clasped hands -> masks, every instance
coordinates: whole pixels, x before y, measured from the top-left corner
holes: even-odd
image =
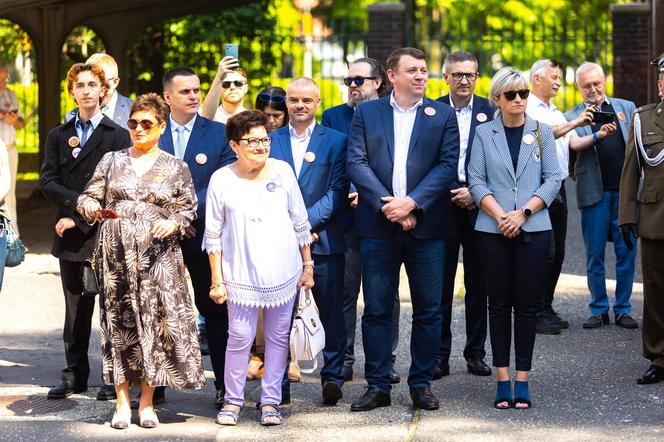
[[[474,201],[467,187],[462,187],[450,190],[453,196],[452,195],[451,201],[457,206],[464,209],[469,210],[474,210],[477,206]]]
[[[417,206],[413,199],[407,196],[401,197],[386,196],[381,198],[381,200],[386,203],[382,206],[381,210],[389,221],[399,223],[405,232],[416,227],[417,219],[412,212]]]
[[[508,238],[513,238],[517,236],[521,233],[521,228],[524,223],[526,219],[525,215],[521,209],[517,209],[509,212],[505,214],[500,215],[497,220],[499,232]]]

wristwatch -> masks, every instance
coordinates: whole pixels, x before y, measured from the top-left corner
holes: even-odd
[[[521,209],[523,213],[526,218],[529,218],[532,214],[533,213],[531,209],[527,207],[522,207],[522,209]]]

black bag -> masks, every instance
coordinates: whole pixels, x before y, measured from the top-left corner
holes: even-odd
[[[87,259],[82,263],[81,268],[80,276],[82,285],[82,294],[86,296],[96,296],[99,292],[99,288],[98,277],[96,271],[94,258],[92,259]]]
[[[23,262],[25,258],[25,247],[18,235],[16,233],[10,220],[6,219],[4,220],[5,228],[5,233],[7,237],[7,254],[5,264],[6,267],[13,267],[17,266]]]

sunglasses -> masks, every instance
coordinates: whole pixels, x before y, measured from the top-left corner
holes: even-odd
[[[255,137],[245,138],[241,138],[240,141],[246,141],[249,147],[252,148],[257,148],[260,144],[264,146],[268,146],[271,144],[272,138],[271,136],[268,136],[260,138]]]
[[[227,89],[231,87],[231,85],[233,85],[237,88],[240,88],[244,86],[245,84],[245,82],[240,80],[235,80],[233,81],[224,81],[220,84],[222,84],[222,88]]]
[[[356,86],[361,86],[367,80],[374,80],[378,77],[373,76],[371,77],[358,76],[354,76],[356,77],[346,77],[343,79],[343,83],[348,87],[350,87],[354,82]]]
[[[285,101],[285,97],[281,95],[271,95],[267,93],[262,92],[257,95],[257,98],[262,101],[267,103],[271,102],[278,103],[284,103]]]
[[[138,128],[139,124],[144,130],[149,132],[157,123],[151,121],[146,119],[140,121],[140,122],[134,119],[129,119],[128,121],[127,119],[127,124],[128,128],[132,130],[136,130]]]
[[[529,95],[529,89],[524,89],[516,91],[511,91],[503,92],[503,94],[508,101],[512,101],[516,98],[517,94],[518,94],[521,99],[526,99]]]

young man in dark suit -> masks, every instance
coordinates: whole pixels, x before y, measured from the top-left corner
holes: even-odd
[[[433,379],[438,379],[449,374],[449,361],[452,340],[451,327],[453,292],[460,246],[463,246],[464,285],[465,292],[466,343],[464,351],[468,372],[480,376],[489,376],[492,370],[484,361],[487,330],[487,298],[474,226],[478,210],[469,193],[466,177],[466,170],[472,147],[475,129],[480,124],[492,120],[495,110],[486,98],[475,95],[474,91],[479,73],[477,58],[469,52],[457,51],[448,55],[444,62],[444,78],[449,87],[450,93],[437,100],[454,108],[459,127],[460,143],[460,151],[456,178],[452,183],[444,203],[450,207],[447,212],[450,216],[447,224],[451,226],[445,245],[445,258],[441,306],[442,314],[442,330],[439,354],[435,363]]]
[[[92,176],[98,163],[107,152],[123,149],[131,145],[129,133],[100,112],[100,104],[108,88],[103,70],[98,65],[74,64],[67,75],[67,86],[70,94],[78,104],[78,111],[74,118],[50,131],[46,141],[44,161],[40,173],[40,188],[47,198],[58,207],[54,244],[51,253],[59,259],[61,277],[65,299],[65,319],[63,335],[67,365],[62,374],[62,381],[48,392],[48,399],[62,399],[72,394],[86,391],[90,369],[88,358],[88,350],[95,297],[82,295],[80,275],[82,262],[91,257],[96,237],[97,225],[89,225],[76,211],[77,199]],[[98,400],[114,399],[116,395],[113,386],[105,385],[98,393]]]
[[[207,189],[211,175],[218,169],[236,160],[225,138],[225,125],[206,119],[198,114],[200,99],[200,80],[192,69],[185,67],[178,67],[167,72],[163,79],[163,95],[171,110],[165,131],[160,140],[160,147],[165,151],[183,160],[189,166],[198,199],[197,218],[186,231],[185,238],[181,243],[184,261],[191,278],[196,306],[199,312],[205,319],[211,361],[215,377],[215,405],[220,408],[223,404],[224,390],[224,373],[225,353],[228,336],[228,313],[226,304],[217,304],[210,299],[211,273],[207,254],[200,249],[205,229],[205,214]]]

